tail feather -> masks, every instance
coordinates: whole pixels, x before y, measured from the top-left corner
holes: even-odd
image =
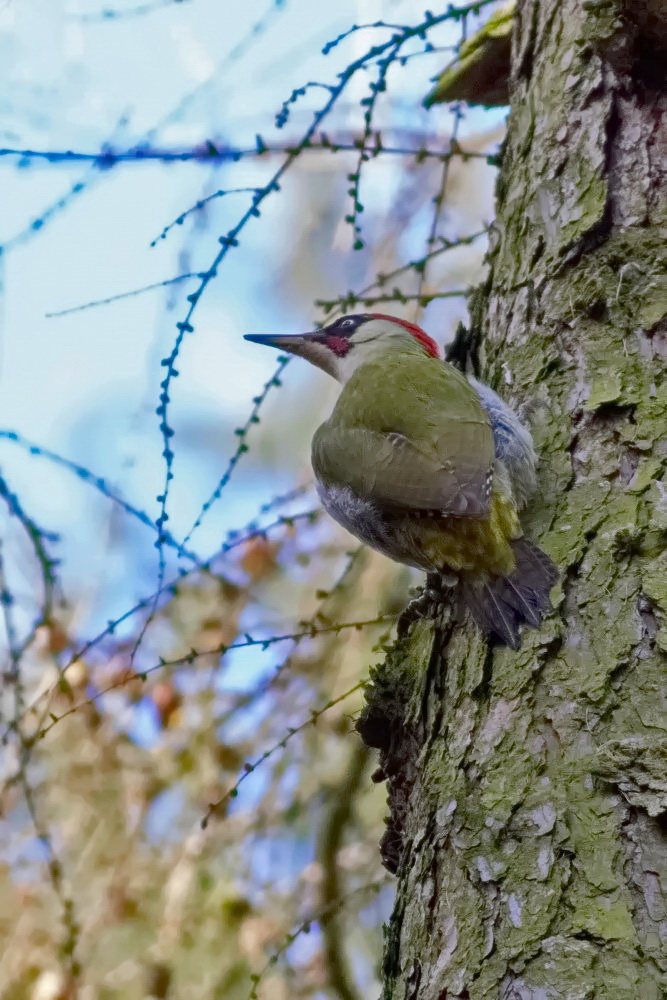
[[[558,578],[558,572],[552,561],[538,546],[523,537],[512,544],[516,560],[516,569],[510,577],[496,577],[482,583],[474,580],[463,580],[461,584],[461,598],[478,625],[485,631],[492,634],[503,644],[517,650],[521,644],[521,625],[539,627],[546,612],[552,609],[548,593]]]
[[[525,622],[533,628],[538,628],[541,623],[541,618],[540,609],[537,605],[532,593],[519,585],[515,584],[511,577],[501,580],[506,589],[510,591],[514,599],[513,602],[517,610],[522,612]]]

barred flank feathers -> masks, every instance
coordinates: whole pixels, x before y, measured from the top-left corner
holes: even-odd
[[[521,625],[539,627],[544,616],[551,608],[549,593],[558,577],[558,572],[552,560],[537,545],[522,537],[512,544],[517,564],[515,572],[509,577],[497,577],[481,584],[474,581],[463,580],[461,584],[461,598],[478,625],[485,631],[492,634],[503,644],[515,650],[521,647]]]

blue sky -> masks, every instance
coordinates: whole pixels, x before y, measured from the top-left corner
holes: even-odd
[[[159,361],[171,348],[190,283],[50,319],[47,314],[209,266],[217,250],[217,236],[233,225],[246,206],[248,195],[232,195],[212,205],[206,231],[177,226],[155,248],[150,245],[166,224],[215,188],[263,184],[278,161],[246,161],[214,170],[191,164],[128,164],[103,172],[77,163],[57,166],[5,157],[0,162],[3,195],[1,280],[0,425],[67,456],[117,485],[128,499],[155,517],[164,474],[155,408],[162,374]],[[66,0],[11,0],[0,7],[0,42],[4,100],[3,145],[18,148],[97,151],[106,143],[126,149],[147,136],[162,148],[187,148],[205,138],[251,147],[257,133],[275,141],[299,135],[324,92],[309,92],[283,134],[273,128],[273,115],[293,88],[313,79],[333,81],[338,70],[386,32],[360,32],[324,58],[320,47],[354,22],[413,20],[418,4],[385,0],[344,0],[325,6],[302,0],[240,5],[201,0],[171,5],[139,17],[97,18],[100,10],[126,11],[137,4]],[[288,184],[282,201],[276,200],[244,231],[240,247],[230,254],[196,309],[196,332],[186,339],[173,388],[170,418],[176,433],[170,527],[178,536],[188,529],[234,447],[233,427],[245,420],[254,395],[275,368],[275,355],[242,341],[243,332],[271,329],[278,332],[311,325],[314,311],[291,301],[275,286],[276,256],[284,252],[299,191]],[[0,460],[13,486],[39,524],[63,532],[63,572],[77,588],[97,593],[90,603],[103,617],[146,590],[156,571],[151,537],[142,528],[129,530],[130,549],[111,553],[112,523],[108,504],[71,476],[0,441]],[[258,435],[255,446],[195,539],[203,554],[216,547],[227,529],[245,523],[260,503],[307,474],[307,452],[292,455],[284,447],[274,462]],[[394,111],[396,122],[410,123],[430,77],[445,56],[426,58],[401,84],[406,112]],[[294,365],[286,376],[287,389],[266,407],[271,421],[295,405],[294,387],[304,380]],[[358,102],[369,82],[362,76],[350,86],[349,101],[334,120],[344,129],[359,121]],[[29,225],[80,180],[85,187],[36,232]],[[125,592],[121,582],[129,573],[136,579],[135,593]],[[438,111],[429,121],[447,123],[446,113]],[[325,376],[311,373],[326,394]],[[457,29],[440,32],[443,43]]]

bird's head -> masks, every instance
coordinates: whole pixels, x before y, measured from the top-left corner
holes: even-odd
[[[439,358],[439,347],[420,327],[405,320],[383,314],[368,313],[345,316],[318,331],[293,335],[246,335],[245,340],[267,345],[304,358],[343,383],[364,363],[375,360],[386,352],[401,350],[411,353],[418,350],[434,358]]]

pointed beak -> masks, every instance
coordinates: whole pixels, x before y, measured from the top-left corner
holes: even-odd
[[[315,330],[311,333],[247,333],[243,340],[249,340],[254,344],[264,344],[268,347],[274,347],[280,351],[285,351],[289,354],[296,354],[297,357],[302,358],[336,378],[336,357],[325,345],[321,330]]]
[[[303,358],[333,377],[338,379],[337,362],[335,354],[325,344],[326,334],[321,331],[314,331],[309,333],[280,335],[268,334],[255,334],[245,335],[244,339],[251,342],[273,347],[277,349]]]
[[[253,334],[245,335],[244,339],[251,342],[273,347],[277,349],[303,358],[321,367],[323,356],[331,353],[322,345],[322,335],[318,330],[310,333],[281,335],[267,334]]]

